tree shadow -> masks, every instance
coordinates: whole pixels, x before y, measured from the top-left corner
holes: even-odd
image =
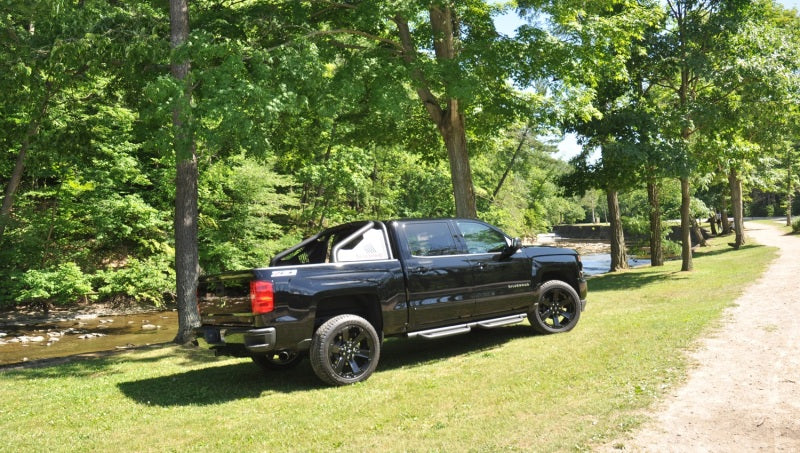
[[[128,397],[142,404],[168,407],[175,406],[201,406],[214,405],[231,401],[250,398],[258,398],[266,391],[287,393],[321,387],[311,372],[310,366],[299,365],[295,369],[266,373],[253,363],[243,361],[238,363],[195,369],[176,374],[119,383],[118,388]]]
[[[703,251],[701,247],[694,251],[694,257],[708,257],[717,256],[721,255],[749,249],[759,248],[763,248],[765,245],[757,244],[746,244],[741,246],[738,250],[731,246],[728,246],[712,250]]]
[[[175,406],[207,406],[247,398],[258,398],[265,392],[289,393],[319,389],[326,386],[314,374],[307,359],[292,369],[266,371],[249,361],[201,368],[170,375],[118,383],[118,388],[128,397],[142,404],[168,407]],[[375,374],[401,368],[416,367],[468,354],[480,353],[492,349],[513,339],[535,335],[529,326],[516,325],[491,330],[478,330],[458,336],[434,340],[395,338],[387,339],[382,345],[380,361]]]
[[[640,288],[655,283],[663,281],[666,275],[677,275],[672,271],[667,272],[662,268],[649,268],[648,270],[635,272],[637,273],[625,272],[604,274],[599,276],[593,277],[590,282],[590,291],[608,291],[623,290],[633,288]]]

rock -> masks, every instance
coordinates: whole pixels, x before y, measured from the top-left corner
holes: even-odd
[[[0,332],[0,338],[3,338],[7,336],[7,333],[4,332]]]
[[[76,316],[75,315],[75,319],[82,320],[90,320],[98,318],[98,315],[96,314],[80,314]]]
[[[100,333],[87,333],[76,337],[79,339],[89,339],[106,336],[106,334]]]
[[[145,324],[143,325],[142,326],[142,330],[157,330],[158,328],[158,326],[151,324]]]

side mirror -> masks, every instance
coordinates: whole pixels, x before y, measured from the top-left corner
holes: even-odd
[[[500,260],[505,259],[513,255],[522,248],[521,238],[514,238],[511,240],[511,244],[504,248],[499,257]]]

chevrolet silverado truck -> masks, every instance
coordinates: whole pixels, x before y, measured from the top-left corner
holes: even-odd
[[[346,385],[366,380],[377,369],[383,337],[400,336],[433,339],[469,332],[473,328],[489,329],[528,321],[534,331],[543,334],[565,332],[575,328],[586,305],[587,287],[579,254],[570,249],[550,247],[521,247],[521,241],[484,222],[466,219],[360,221],[329,228],[274,256],[268,267],[201,277],[197,300],[202,324],[196,331],[199,343],[221,355],[248,357],[265,369],[289,368],[308,355],[314,372],[328,385]]]

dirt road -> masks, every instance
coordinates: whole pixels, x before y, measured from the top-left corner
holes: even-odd
[[[785,236],[776,229],[763,224],[747,223],[746,231],[747,240],[781,248],[780,254],[761,278],[754,282],[726,313],[721,328],[702,341],[690,357],[696,366],[690,371],[687,383],[673,392],[651,415],[652,419],[630,438],[616,440],[606,445],[601,451],[668,452],[707,452],[800,451],[800,238]]]

